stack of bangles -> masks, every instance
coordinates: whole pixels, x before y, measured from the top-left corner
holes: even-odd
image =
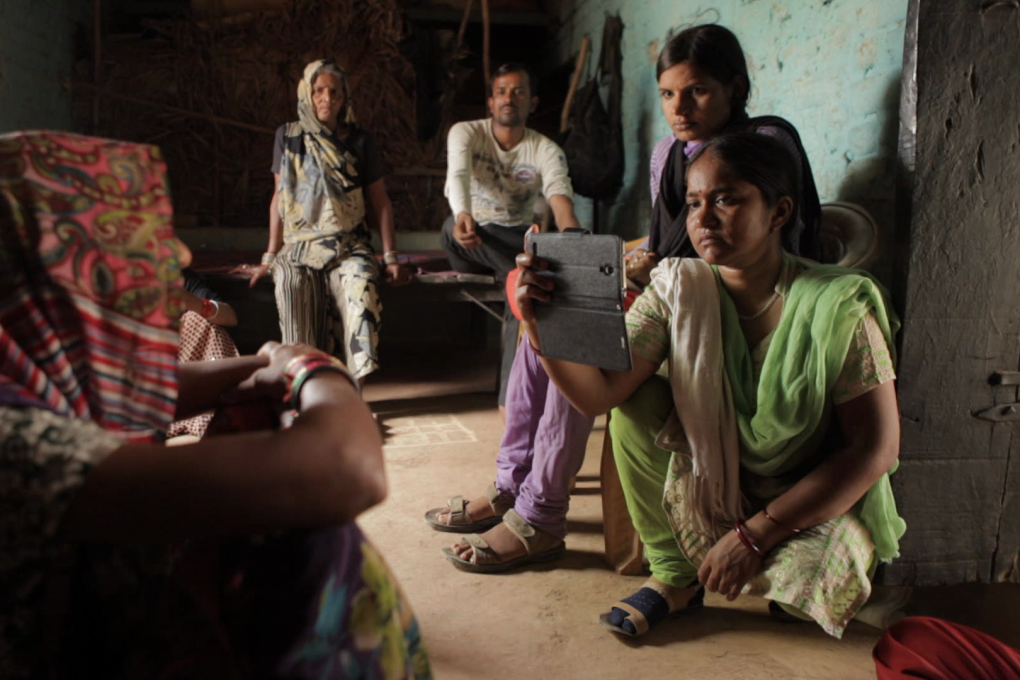
[[[203,299],[202,307],[199,313],[202,318],[209,319],[215,317],[219,310],[219,305],[217,301],[209,299]]]
[[[388,265],[395,264],[399,264],[399,253],[396,251],[386,251],[383,256],[383,260],[384,264]]]
[[[315,375],[322,372],[330,372],[340,374],[350,381],[357,391],[361,389],[358,382],[343,363],[338,359],[330,355],[320,352],[305,354],[294,358],[285,366],[284,375],[288,387],[284,396],[283,401],[296,411],[300,408],[300,390],[308,380]]]
[[[734,531],[741,542],[754,554],[760,559],[764,559],[765,553],[756,543],[744,524],[741,520],[737,520],[734,524]],[[801,529],[792,528],[780,522],[771,515],[766,508],[763,511],[766,518],[784,530],[796,534],[800,533]]]

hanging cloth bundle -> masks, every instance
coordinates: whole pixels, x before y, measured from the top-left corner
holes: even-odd
[[[622,56],[620,46],[623,24],[619,17],[606,14],[598,68],[595,76],[578,91],[576,105],[570,116],[570,127],[561,135],[560,144],[566,156],[572,184],[576,193],[594,199],[608,198],[622,186],[624,170],[624,156],[621,119],[622,71]],[[600,93],[600,80],[609,75],[608,111],[603,105]]]

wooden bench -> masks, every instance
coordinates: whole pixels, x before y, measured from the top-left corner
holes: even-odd
[[[195,251],[194,269],[205,277],[210,287],[235,308],[239,321],[238,325],[228,330],[242,353],[253,353],[266,340],[280,340],[279,321],[271,277],[263,277],[251,288],[246,275],[229,273],[231,269],[241,262],[257,262],[262,253],[238,251],[206,251]],[[453,302],[469,302],[493,317],[501,324],[503,320],[502,313],[492,307],[505,303],[504,289],[494,276],[461,273],[451,270],[442,250],[402,253],[402,258],[415,272],[415,281],[398,289],[381,284],[380,293],[384,308],[388,306],[396,307],[421,304],[447,304]],[[477,343],[481,339],[477,332],[472,340]]]

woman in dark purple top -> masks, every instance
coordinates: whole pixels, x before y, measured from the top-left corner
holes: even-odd
[[[819,202],[808,160],[796,129],[784,119],[774,116],[747,117],[746,106],[750,91],[750,81],[743,52],[736,35],[720,25],[702,25],[685,30],[670,40],[660,54],[656,68],[663,113],[674,133],[656,143],[651,161],[653,208],[647,250],[637,251],[627,275],[642,286],[648,283],[648,274],[662,257],[697,257],[686,233],[686,169],[688,160],[707,141],[724,132],[750,130],[777,138],[788,148],[797,162],[802,202],[793,226],[784,237],[784,248],[793,254],[816,259],[820,256],[818,236]]]

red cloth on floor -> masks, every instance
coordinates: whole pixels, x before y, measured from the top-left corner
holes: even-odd
[[[969,627],[930,617],[909,617],[898,622],[886,630],[873,651],[878,680],[922,679],[931,680],[1004,680],[1020,678],[1020,652],[986,634]]]

